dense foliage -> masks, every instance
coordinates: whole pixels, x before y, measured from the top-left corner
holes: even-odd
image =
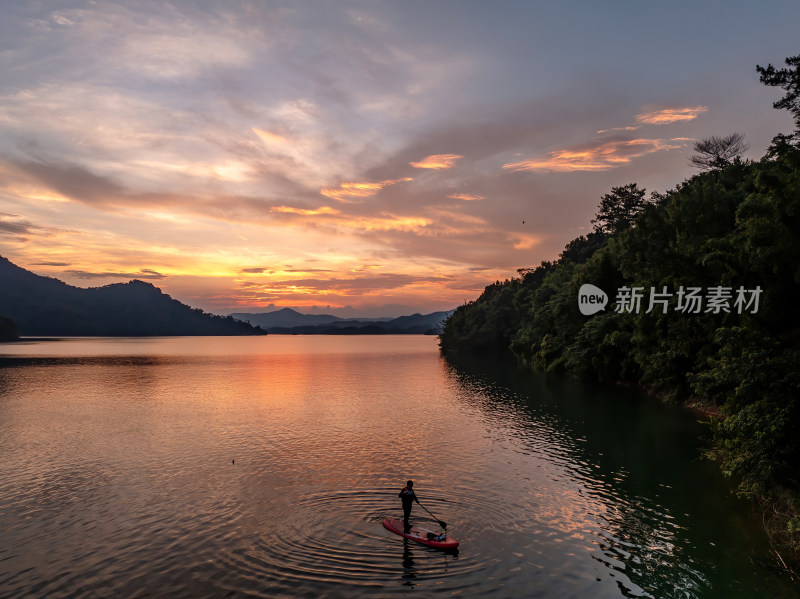
[[[709,454],[718,460],[725,473],[736,478],[740,495],[759,499],[773,513],[771,533],[800,562],[800,372],[800,150],[797,133],[776,137],[766,157],[755,163],[736,158],[693,177],[647,203],[643,203],[644,192],[632,184],[604,196],[597,220],[625,225],[599,227],[594,234],[571,241],[556,262],[520,271],[521,277],[489,285],[478,299],[462,306],[447,320],[440,344],[444,352],[478,352],[508,347],[524,362],[542,370],[566,373],[601,382],[623,382],[646,386],[672,401],[702,400],[717,405],[722,416],[713,420],[714,442]],[[782,86],[788,93],[780,106],[797,115],[800,57],[786,60],[796,71],[758,68],[766,84]],[[589,283],[607,292],[609,302],[605,310],[586,317],[578,308],[579,288]],[[678,291],[701,287],[705,302],[699,312],[685,309],[688,297]],[[620,288],[643,288],[640,310],[636,312],[620,293]],[[725,309],[715,309],[707,293],[715,289],[729,296]],[[638,201],[613,205],[612,197],[635,193]],[[650,296],[662,299],[648,312]],[[755,310],[753,290],[761,290]]]

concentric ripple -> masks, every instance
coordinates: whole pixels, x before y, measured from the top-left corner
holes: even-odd
[[[261,581],[271,592],[303,595],[303,587],[311,582],[385,590],[394,582],[397,590],[424,581],[452,591],[465,588],[464,574],[476,571],[484,565],[474,553],[459,554],[447,553],[411,542],[384,529],[382,523],[384,519],[398,516],[396,490],[381,488],[372,488],[308,494],[293,502],[291,521],[281,523],[253,543],[250,547],[234,552],[226,565],[244,579]],[[433,519],[415,514],[414,522],[437,527]],[[437,506],[439,502],[431,500],[431,506]]]

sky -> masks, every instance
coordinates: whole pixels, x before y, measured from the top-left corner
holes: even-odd
[[[761,158],[775,134],[793,130],[791,116],[771,108],[783,92],[760,85],[755,68],[800,54],[800,2],[703,2],[377,1],[47,1],[0,0],[0,255],[29,270],[86,288],[135,279],[147,280],[180,301],[214,313],[269,311],[284,307],[349,316],[390,316],[450,309],[476,298],[485,286],[556,257],[569,241],[589,231],[602,194],[633,181],[650,191],[665,192],[697,172],[687,163],[695,140],[741,132],[749,143],[748,158]]]

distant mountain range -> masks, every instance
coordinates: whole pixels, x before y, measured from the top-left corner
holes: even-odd
[[[15,265],[4,257],[0,257],[0,317],[11,318],[21,336],[155,336],[200,335],[246,335],[265,334],[263,330],[233,318],[212,315],[190,307],[172,298],[153,285],[137,280],[95,288],[84,289],[71,286],[57,279],[37,275]]]
[[[20,267],[0,255],[0,339],[13,339],[18,331],[19,336],[162,336],[219,335],[296,334],[440,334],[444,321],[453,311],[379,319],[371,318],[342,318],[331,315],[308,315],[286,308],[264,313],[235,313],[225,317],[213,315],[190,307],[170,297],[152,284],[137,280],[88,289],[71,286],[57,279],[38,275]]]
[[[395,318],[376,319],[368,318],[345,319],[331,315],[307,315],[288,308],[262,313],[234,313],[230,316],[261,327],[269,333],[281,334],[441,334],[443,322],[453,311],[435,312],[427,315],[417,314]]]

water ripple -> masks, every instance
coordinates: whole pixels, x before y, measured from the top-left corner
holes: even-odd
[[[465,588],[464,575],[482,568],[482,562],[474,556],[446,555],[440,551],[407,541],[385,530],[381,523],[386,517],[397,517],[397,511],[387,507],[397,491],[384,488],[363,489],[307,494],[295,500],[291,521],[282,522],[249,545],[228,555],[224,565],[244,580],[259,581],[272,592],[304,595],[302,589],[310,582],[346,587],[383,588],[392,580],[403,582],[409,577],[417,583],[434,580],[452,590]],[[425,523],[427,518],[417,517],[414,522]]]

